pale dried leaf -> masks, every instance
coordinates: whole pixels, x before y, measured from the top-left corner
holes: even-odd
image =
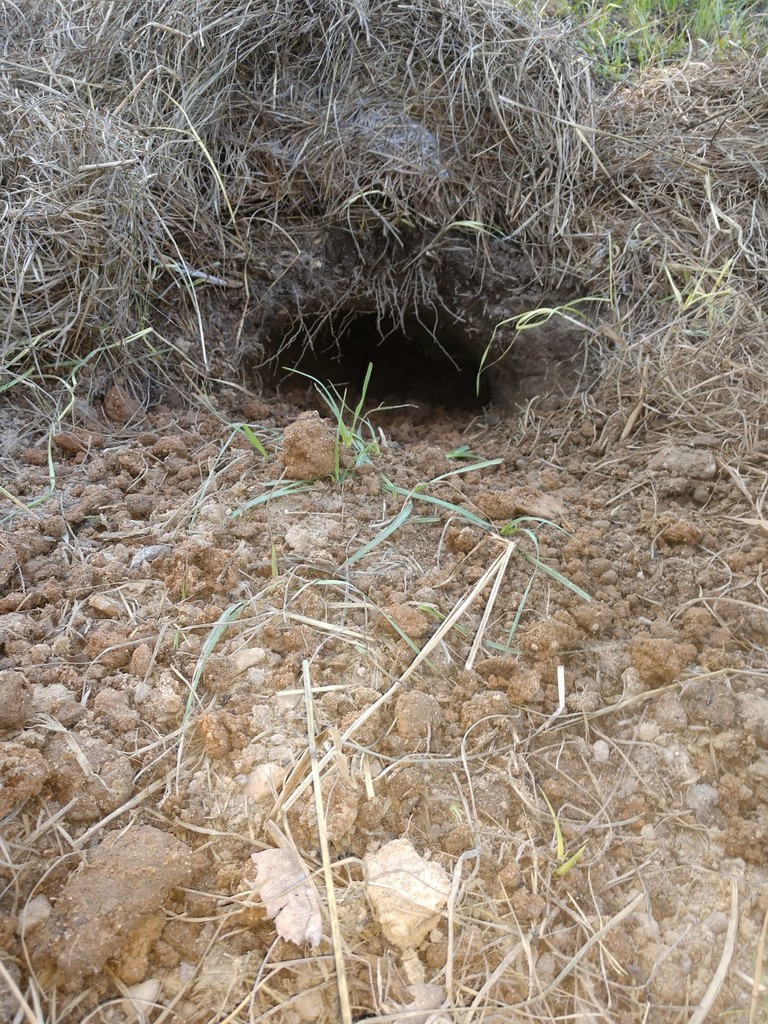
[[[288,849],[270,849],[252,854],[252,860],[258,870],[254,885],[265,906],[268,916],[275,921],[277,931],[281,938],[299,945],[307,943],[318,947],[322,936],[322,916],[318,899],[297,856]]]

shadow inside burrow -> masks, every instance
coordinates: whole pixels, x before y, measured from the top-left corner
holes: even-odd
[[[439,409],[460,418],[481,414],[491,408],[512,413],[537,398],[546,405],[575,393],[582,381],[585,353],[583,332],[552,325],[548,330],[484,332],[457,323],[430,322],[429,316],[412,314],[397,320],[371,312],[355,313],[346,312],[320,318],[304,318],[300,329],[273,343],[273,353],[258,367],[265,396],[274,393],[301,406],[323,409],[315,382],[335,388],[352,408],[364,397],[366,407],[410,407],[424,411]]]

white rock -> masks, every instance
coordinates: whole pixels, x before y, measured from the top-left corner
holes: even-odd
[[[150,1015],[157,1006],[157,1001],[161,988],[160,980],[152,978],[127,988],[127,997],[122,1000],[122,1008],[128,1021],[132,1024],[142,1024],[150,1019]]]
[[[314,887],[305,873],[305,869],[298,855],[292,849],[269,849],[252,854],[251,859],[257,870],[257,876],[253,884],[264,904],[268,917],[274,920],[278,936],[299,946],[309,943],[317,948],[322,940],[322,912]]]
[[[696,449],[671,446],[663,449],[649,459],[648,468],[652,473],[706,480],[710,480],[715,477],[717,470],[717,463],[714,454],[708,450]]]
[[[605,763],[608,761],[610,754],[610,749],[608,744],[605,740],[599,739],[593,745],[593,754],[594,760],[598,763]]]
[[[243,792],[257,803],[261,803],[274,800],[286,777],[286,768],[274,763],[265,763],[255,768],[246,778],[243,788]]]
[[[72,697],[70,690],[61,683],[55,683],[48,685],[35,684],[32,688],[32,705],[35,712],[53,714],[60,708],[63,703]]]
[[[243,673],[253,667],[262,664],[267,654],[263,648],[246,648],[234,652],[229,658],[229,664],[232,676],[235,677]]]
[[[661,731],[657,723],[650,721],[646,721],[640,723],[637,729],[637,737],[640,742],[653,743],[659,736]]]
[[[685,800],[686,806],[693,810],[696,814],[697,818],[705,817],[708,812],[717,805],[719,795],[717,789],[710,785],[703,783],[691,785],[687,793]]]
[[[398,839],[386,844],[376,853],[365,856],[367,894],[385,937],[393,944],[402,949],[416,948],[437,923],[446,904],[451,886],[450,878],[442,867],[421,857],[407,839]]]
[[[97,594],[91,596],[88,601],[88,606],[99,615],[111,619],[116,619],[120,618],[121,612],[121,606],[115,601],[103,594]]]
[[[623,696],[626,697],[636,696],[642,693],[648,688],[642,681],[639,674],[635,668],[629,667],[622,673],[621,678],[623,686]]]
[[[291,1000],[291,1008],[300,1021],[315,1022],[322,1018],[327,1009],[326,1003],[322,991],[315,989],[300,994]]]
[[[150,684],[142,680],[136,684],[133,690],[134,701],[138,704],[142,704],[150,695],[152,691]]]
[[[413,999],[411,1003],[399,1009],[402,1014],[402,1019],[410,1024],[451,1024],[452,1017],[448,1014],[437,1012],[445,1001],[445,991],[438,985],[422,983],[408,984],[408,990]]]
[[[172,550],[172,546],[168,543],[145,546],[139,549],[134,555],[130,564],[130,568],[134,569],[146,562],[150,562],[162,555],[166,554]]]
[[[287,530],[285,534],[285,545],[297,553],[307,555],[311,553],[316,544],[316,539],[312,533],[304,527],[300,525],[294,525]]]
[[[52,908],[48,899],[43,895],[37,895],[28,901],[19,917],[16,930],[19,935],[28,935],[32,930],[45,922],[52,913]]]

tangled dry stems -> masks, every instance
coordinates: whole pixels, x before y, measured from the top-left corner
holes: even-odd
[[[357,248],[360,270],[344,294],[314,296],[315,314],[369,304],[383,316],[446,303],[439,286],[441,256],[451,250],[488,264],[499,250],[521,252],[544,288],[604,299],[600,314],[619,353],[606,369],[607,386],[631,406],[644,389],[653,388],[655,405],[645,413],[686,417],[702,410],[726,433],[738,428],[729,394],[734,386],[761,403],[765,395],[764,361],[758,346],[766,279],[766,62],[739,52],[728,65],[713,61],[646,73],[628,85],[605,90],[562,28],[501,3],[427,0],[396,13],[383,1],[360,6],[333,0],[312,7],[289,0],[238,5],[208,0],[191,8],[154,0],[125,7],[62,1],[4,7],[0,95],[0,176],[6,191],[0,293],[3,363],[13,371],[129,336],[149,323],[157,326],[176,288],[195,301],[199,284],[246,285],[244,303],[267,314],[278,281],[294,278],[305,294],[312,292],[307,242],[335,229]],[[717,381],[710,404],[711,368],[725,347],[731,366]]]

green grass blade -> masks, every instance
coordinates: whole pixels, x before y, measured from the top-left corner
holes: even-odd
[[[367,369],[362,388],[361,396],[359,401],[353,412],[351,431],[353,435],[356,433],[358,423],[362,417],[362,410],[366,400],[367,392],[372,374],[373,370],[373,364],[369,363]]]
[[[190,684],[190,690],[181,723],[179,745],[177,756],[177,775],[181,762],[183,750],[186,724],[197,696],[197,691],[206,665],[226,629],[240,614],[248,605],[249,601],[240,601],[229,606],[222,614],[206,638],[196,665]]]
[[[592,600],[591,596],[576,584],[557,570],[549,566],[536,557],[521,551],[521,556],[539,569],[583,599],[588,602]]]
[[[434,484],[456,476],[478,471],[502,464],[504,460],[501,458],[496,458],[474,462],[468,465],[463,465],[451,470],[432,479],[425,486],[430,486]]]
[[[555,830],[556,840],[556,856],[558,861],[562,861],[565,855],[565,845],[562,832],[558,818],[551,803],[546,794],[542,790],[542,795],[551,816]]]
[[[377,535],[342,563],[342,568],[346,568],[352,565],[361,559],[399,529],[410,517],[413,509],[413,500],[407,499],[403,507],[395,518]]]
[[[48,477],[49,481],[47,490],[42,494],[26,503],[17,498],[4,488],[0,488],[0,493],[16,507],[6,516],[0,519],[0,526],[25,512],[35,515],[34,508],[46,502],[54,495],[56,487],[56,473],[52,448],[52,433],[49,431],[47,453]]]
[[[229,513],[229,517],[235,519],[248,510],[270,501],[311,490],[313,485],[305,481],[292,481],[288,483],[281,481],[272,481],[261,485],[269,489],[255,498],[251,499],[238,508]],[[278,487],[278,483],[283,485]]]
[[[382,489],[389,493],[397,494],[406,498],[411,498],[429,503],[442,508],[454,515],[459,516],[489,532],[495,532],[495,528],[492,523],[457,505],[415,490],[409,490],[399,487],[382,475],[380,481]]]
[[[263,458],[268,460],[269,456],[264,446],[250,426],[244,423],[237,425],[236,429],[240,431],[246,438],[252,446]]]

